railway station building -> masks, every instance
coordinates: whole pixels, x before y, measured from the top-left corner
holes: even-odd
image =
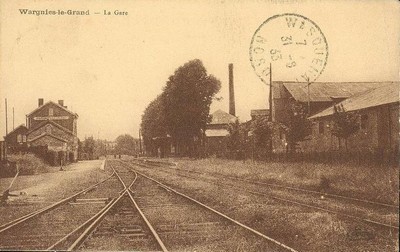
[[[7,151],[11,153],[14,153],[22,151],[24,152],[27,151],[27,138],[28,128],[24,125],[22,124],[10,132],[4,137],[5,141],[7,144]]]
[[[51,155],[50,159],[53,164],[57,164],[71,162],[76,162],[78,158],[78,148],[77,123],[78,115],[75,113],[67,109],[63,100],[59,100],[58,103],[51,101],[44,104],[43,99],[38,99],[38,107],[26,116],[26,121],[28,130],[27,135],[27,145],[31,148],[47,148],[47,153]]]

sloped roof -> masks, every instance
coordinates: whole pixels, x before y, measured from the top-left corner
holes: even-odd
[[[78,118],[78,114],[71,111],[60,105],[59,104],[52,101],[48,101],[48,102],[39,107],[38,107],[27,115],[28,116],[29,116],[37,111],[41,109],[49,104],[51,104],[55,105],[60,108],[64,110],[77,118]]]
[[[234,123],[237,119],[238,118],[228,113],[221,110],[217,110],[211,115],[212,117],[212,121],[208,124],[225,124]]]
[[[29,142],[33,142],[43,137],[48,136],[49,136],[60,141],[68,143],[68,141],[62,138],[61,138],[49,133],[44,133],[32,139],[28,140]]]
[[[48,124],[51,124],[55,126],[56,127],[57,127],[63,131],[72,135],[74,135],[72,131],[60,125],[55,122],[50,120],[45,120],[47,121],[44,121],[38,124],[36,127],[29,129],[29,133],[28,134],[37,130]]]
[[[205,131],[205,135],[208,137],[224,137],[229,135],[230,134],[228,130],[226,129],[208,129]]]
[[[26,126],[23,124],[20,125],[13,130],[7,134],[7,136],[18,130],[19,128],[23,128],[27,130],[28,130]]]
[[[377,106],[393,103],[399,102],[400,100],[399,94],[400,88],[400,82],[393,82],[391,83],[387,83],[378,87],[373,88],[362,93],[351,97],[339,103],[342,108],[346,111],[354,111]],[[308,118],[313,119],[328,116],[334,114],[334,105]]]
[[[331,102],[336,100],[334,99],[345,99],[357,94],[361,93],[373,88],[391,83],[392,82],[322,82],[316,82],[310,84],[309,93],[311,103],[312,102]],[[283,84],[288,91],[297,101],[304,102],[308,102],[308,92],[307,83],[303,82],[283,82]]]

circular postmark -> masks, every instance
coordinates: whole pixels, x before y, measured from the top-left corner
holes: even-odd
[[[314,82],[323,71],[326,65],[328,56],[328,45],[325,37],[320,28],[314,22],[303,16],[296,14],[283,14],[270,17],[259,26],[252,38],[250,48],[250,60],[256,74],[264,81],[270,79],[270,66],[272,66],[274,80],[285,81]]]

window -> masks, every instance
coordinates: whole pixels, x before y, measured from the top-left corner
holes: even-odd
[[[361,123],[360,125],[361,129],[366,129],[368,124],[368,115],[364,114],[362,115],[361,116]]]
[[[25,144],[26,140],[26,135],[22,135],[22,140]]]
[[[19,134],[17,136],[17,141],[18,143],[22,143],[22,136],[23,135]]]
[[[324,134],[324,126],[325,126],[324,122],[319,122],[319,126],[318,124],[319,128],[319,132],[320,134]]]
[[[53,116],[54,115],[54,111],[53,108],[49,108],[49,116]]]

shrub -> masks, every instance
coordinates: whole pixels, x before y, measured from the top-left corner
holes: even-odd
[[[20,173],[20,175],[31,175],[40,173],[47,172],[50,170],[48,166],[44,163],[42,159],[39,158],[33,154],[24,154],[20,155],[12,155],[8,156],[9,161],[17,163]]]
[[[3,161],[1,162],[0,163],[0,178],[11,177],[15,176],[16,172],[16,167],[15,162]]]

